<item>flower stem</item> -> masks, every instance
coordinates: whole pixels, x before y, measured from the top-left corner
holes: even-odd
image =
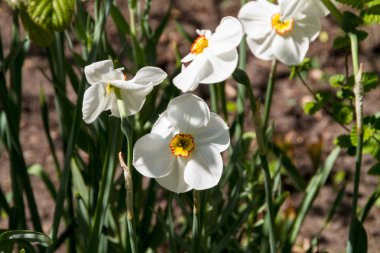
[[[321,0],[331,13],[337,21],[338,22],[341,27],[343,25],[344,19],[342,14],[337,8],[331,1],[332,0]]]
[[[119,154],[119,160],[124,172],[125,183],[126,193],[127,217],[127,225],[128,229],[131,248],[132,253],[138,253],[137,244],[135,224],[133,208],[133,186],[131,170],[132,166],[133,144],[133,131],[132,126],[128,120],[123,100],[122,100],[119,88],[115,88],[115,94],[117,98],[117,104],[119,112],[121,119],[121,128],[127,140],[127,165],[124,161],[121,152]]]
[[[247,87],[247,91],[250,102],[253,119],[253,123],[255,128],[257,144],[258,146],[260,156],[260,160],[264,173],[265,188],[266,196],[266,200],[268,208],[269,226],[269,233],[270,253],[276,253],[276,245],[275,226],[274,212],[272,196],[272,192],[271,179],[270,175],[268,162],[266,154],[267,154],[266,148],[263,136],[262,126],[261,119],[258,108],[257,109],[256,101],[254,97],[252,88],[249,84]]]
[[[200,232],[201,234],[200,214],[200,202],[199,191],[197,190],[193,190],[193,221],[192,240],[192,251],[193,253],[197,253],[201,252],[201,247],[200,249],[201,241],[201,237]]]
[[[346,253],[353,253],[356,236],[356,231],[354,231],[354,221],[357,217],[357,206],[359,191],[360,178],[362,158],[363,138],[363,130],[362,132],[363,124],[363,85],[361,80],[362,66],[359,67],[358,52],[358,46],[357,35],[350,33],[349,36],[351,44],[351,49],[353,65],[354,76],[355,82],[354,90],[355,98],[355,106],[357,126],[357,143],[355,159],[355,165],[354,184],[351,213],[351,220],[349,234],[349,240],[347,244]]]
[[[271,69],[269,75],[269,79],[268,81],[266,95],[265,100],[265,104],[263,122],[263,130],[266,131],[268,123],[270,112],[272,101],[273,94],[275,82],[275,74],[277,66],[277,60],[275,59],[274,58],[271,65]]]

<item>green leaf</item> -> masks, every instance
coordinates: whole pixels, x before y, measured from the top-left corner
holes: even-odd
[[[339,120],[337,121],[343,124],[348,124],[352,122],[353,121],[353,117],[354,113],[352,109],[353,108],[351,108],[347,106],[342,106],[338,111],[336,115],[336,119]]]
[[[346,247],[351,249],[352,250],[347,252],[363,253],[367,253],[368,241],[367,234],[361,222],[355,217],[353,217],[351,225],[352,227],[351,232],[349,236],[349,241],[347,242],[348,246],[349,247]]]
[[[306,114],[311,115],[315,114],[315,113],[321,109],[321,107],[319,103],[314,101],[310,101],[312,102],[308,102],[303,105],[303,109]]]
[[[363,143],[364,143],[370,139],[374,134],[376,130],[373,128],[365,126],[363,126]],[[357,145],[357,140],[358,136],[357,135],[357,126],[355,125],[352,129],[350,136],[351,144],[356,147]]]
[[[29,242],[38,243],[42,245],[43,246],[48,247],[52,245],[53,241],[46,235],[40,232],[31,231],[25,230],[11,230],[13,231],[8,231],[1,234],[0,235],[0,243],[2,243],[6,241],[19,240],[24,240]]]
[[[245,71],[241,70],[242,69],[237,68],[232,75],[235,81],[246,86],[250,86],[251,84],[251,83],[248,76]]]
[[[380,175],[380,163],[378,163],[374,165],[369,169],[368,174],[373,175]]]
[[[342,74],[336,74],[338,75],[334,75],[329,78],[329,82],[331,86],[335,88],[340,87],[345,85],[345,76]]]

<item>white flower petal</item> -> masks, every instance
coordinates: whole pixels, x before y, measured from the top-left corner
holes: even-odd
[[[180,132],[184,133],[188,133],[194,130],[207,125],[210,119],[210,112],[208,107],[206,103],[202,99],[197,96],[190,94],[184,94],[173,99],[168,105],[167,111],[167,115],[170,121]]]
[[[142,107],[145,101],[146,97],[145,91],[142,95],[138,92],[133,92],[128,90],[120,89],[120,94],[124,104],[124,106],[127,116],[136,114]],[[112,115],[113,116],[120,117],[119,109],[115,110],[111,109]],[[112,108],[115,109],[115,107]],[[116,99],[115,102],[116,104]]]
[[[161,69],[157,67],[153,67],[147,66],[149,67],[144,67],[139,70],[136,74],[135,76],[130,82],[137,84],[139,84],[145,86],[154,86],[160,84],[167,76],[166,72],[165,72]]]
[[[280,8],[281,18],[285,20],[288,19],[293,18],[297,18],[297,16],[301,14],[301,11],[305,8],[306,4],[304,0],[278,0]]]
[[[229,128],[222,118],[211,111],[210,120],[206,127],[200,128],[196,130],[198,131],[193,132],[193,136],[195,140],[196,148],[204,146],[209,145],[213,146],[218,152],[222,152],[228,148],[230,144]]]
[[[302,19],[297,20],[295,23],[294,32],[299,32],[300,29],[305,35],[306,35],[309,40],[310,41],[314,41],[318,36],[320,32],[321,28],[320,18],[318,16],[312,15],[304,15]]]
[[[105,87],[101,84],[96,84],[91,86],[85,91],[83,99],[83,104],[82,108],[83,120],[87,123],[92,123],[108,106],[110,99],[110,98],[105,92]]]
[[[316,15],[320,17],[322,17],[326,16],[330,13],[321,0],[303,0],[306,2],[306,6],[304,10],[302,12],[306,14],[307,15]]]
[[[266,37],[272,30],[272,26],[271,21],[273,15],[279,12],[279,6],[272,4],[265,0],[260,0],[258,1],[253,1],[249,2],[242,7],[239,12],[238,17],[243,24],[245,33],[247,34],[247,36],[253,39],[262,39]]]
[[[233,50],[217,56],[213,54],[209,51],[205,49],[204,55],[206,55],[209,64],[206,66],[210,66],[211,70],[208,76],[200,80],[200,83],[211,84],[221,82],[229,78],[236,68],[238,63],[238,56],[237,49],[233,49]]]
[[[96,62],[90,65],[86,66],[84,70],[87,81],[92,85],[97,84],[95,83],[103,82],[107,80],[106,76],[115,71],[114,69],[113,62],[110,60],[106,60],[102,61]]]
[[[210,38],[208,42],[208,49],[212,51],[215,54],[222,54],[230,51],[235,49],[240,43],[243,35],[243,29],[242,25],[239,20],[233,17],[224,17],[221,21],[219,26],[217,27],[215,32]]]
[[[273,51],[275,46],[273,45],[273,41],[276,36],[276,32],[272,31],[268,36],[257,40],[247,37],[247,42],[248,46],[253,54],[258,58],[264,60],[272,60],[274,57]]]
[[[181,59],[182,64],[183,63],[187,63],[193,61],[195,59],[196,55],[192,53],[187,54],[184,58]]]
[[[223,163],[222,158],[220,154],[214,147],[210,146],[204,146],[202,147],[198,147],[194,150],[192,155],[185,168],[184,177],[185,182],[193,188],[197,190],[202,190],[210,188],[218,184],[222,174],[223,168]]]
[[[171,153],[170,149],[168,145],[168,141],[160,136],[155,134],[147,134],[138,140],[135,144],[133,151],[133,164],[137,171],[143,175],[147,177],[153,178],[157,178],[166,176],[173,170],[173,166],[175,158]]]
[[[184,159],[178,158],[174,160],[173,170],[170,173],[170,174],[164,177],[158,178],[156,180],[161,186],[169,190],[177,193],[181,193],[186,192],[192,189],[192,187],[187,184],[184,180],[184,172],[185,166],[187,161]]]
[[[183,66],[182,70],[173,80],[174,85],[182,91],[182,92],[186,92],[195,90],[199,84],[200,80],[201,80],[212,74],[212,71],[210,63],[208,63],[207,58],[203,55],[205,54],[201,54],[196,56],[194,60],[186,67]]]
[[[276,36],[273,42],[274,47],[273,48],[273,52],[276,58],[283,63],[287,65],[296,65],[302,62],[306,54],[309,47],[309,41],[307,37],[303,35],[302,31],[293,31],[292,36],[284,37],[280,36]]]
[[[176,134],[178,133],[178,129],[175,128],[172,124],[167,116],[167,112],[165,111],[160,115],[158,119],[154,124],[152,128],[151,133],[157,134],[163,137],[164,138],[171,138]]]

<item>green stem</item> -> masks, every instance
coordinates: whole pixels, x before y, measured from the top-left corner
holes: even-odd
[[[200,214],[200,208],[199,191],[197,190],[193,190],[193,222],[192,241],[192,251],[193,253],[197,253],[201,252],[201,246],[200,248],[201,243],[201,239],[200,232],[201,234]]]
[[[329,0],[321,0],[328,9],[330,12],[334,17],[336,19],[340,26],[342,26],[344,19],[342,14],[333,3]]]
[[[268,208],[269,224],[269,233],[270,253],[276,253],[276,245],[275,226],[274,212],[272,196],[272,192],[271,179],[270,175],[268,162],[266,154],[267,154],[266,148],[263,136],[262,125],[261,120],[258,109],[256,105],[256,101],[254,97],[253,92],[251,85],[248,85],[247,88],[248,95],[250,102],[253,119],[253,123],[255,128],[257,143],[260,155],[261,166],[262,166],[264,173],[266,200]]]
[[[351,51],[352,57],[355,82],[354,92],[355,96],[355,104],[357,127],[357,143],[355,159],[355,165],[354,184],[351,213],[351,220],[349,234],[349,241],[347,244],[346,253],[353,253],[354,251],[355,243],[357,235],[354,227],[355,221],[353,220],[357,219],[357,206],[359,191],[360,178],[362,158],[363,138],[363,130],[362,132],[363,124],[363,89],[361,79],[361,75],[362,71],[361,66],[359,69],[358,50],[358,46],[357,35],[350,33],[349,36],[351,44]]]
[[[218,99],[217,88],[217,84],[212,84],[214,85],[209,85],[210,89],[211,104],[211,108],[213,112],[218,113],[218,105],[217,101]]]
[[[270,112],[272,101],[273,94],[275,82],[275,74],[277,66],[277,60],[275,59],[274,58],[271,65],[271,69],[269,75],[269,79],[268,81],[266,95],[265,100],[265,104],[263,120],[263,130],[266,131],[268,123]]]
[[[125,164],[121,153],[119,153],[119,160],[122,167],[124,171],[125,182],[126,194],[127,216],[127,225],[128,229],[131,248],[132,253],[138,253],[137,244],[135,223],[133,207],[134,202],[133,199],[133,184],[131,170],[132,166],[133,146],[133,131],[132,126],[128,120],[123,99],[122,99],[119,88],[114,87],[115,94],[117,99],[117,104],[119,112],[121,119],[121,128],[127,140],[127,165]]]

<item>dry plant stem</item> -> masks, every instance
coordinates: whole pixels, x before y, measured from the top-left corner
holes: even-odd
[[[347,244],[346,253],[354,253],[353,244],[356,237],[353,224],[355,219],[357,219],[357,206],[359,190],[362,158],[363,134],[362,127],[363,129],[363,85],[361,81],[362,65],[359,69],[358,50],[358,46],[357,35],[350,33],[349,36],[351,44],[351,51],[353,64],[353,68],[355,81],[354,91],[355,97],[355,106],[357,125],[357,143],[355,161],[354,187],[353,191],[351,219],[349,235],[349,240]]]
[[[270,253],[276,253],[276,246],[275,227],[274,229],[275,223],[274,214],[272,189],[271,180],[268,163],[267,157],[267,153],[265,144],[263,136],[263,132],[261,119],[258,108],[257,109],[256,101],[253,94],[252,88],[249,84],[247,87],[248,96],[250,101],[252,114],[253,118],[253,123],[255,128],[257,144],[258,145],[260,160],[264,173],[266,200],[268,209],[269,223],[269,233]]]
[[[122,168],[123,168],[125,181],[126,195],[127,217],[127,221],[129,236],[131,246],[131,250],[133,253],[137,252],[136,241],[136,235],[134,223],[133,201],[133,185],[130,167],[125,164],[123,157],[121,152],[119,152],[119,161]]]
[[[201,246],[200,248],[201,242],[201,233],[200,214],[200,206],[199,191],[194,189],[193,192],[193,221],[192,240],[192,251],[193,253],[197,253],[201,252]]]
[[[119,157],[120,163],[124,170],[125,184],[126,191],[127,217],[127,223],[131,248],[132,253],[138,252],[137,249],[136,231],[135,226],[135,222],[133,212],[133,187],[131,173],[130,168],[132,168],[133,142],[133,137],[132,135],[133,131],[128,121],[127,115],[125,109],[123,100],[122,100],[119,88],[115,88],[115,94],[117,98],[117,104],[119,111],[121,119],[121,126],[122,130],[126,137],[127,141],[127,165],[125,164],[123,159],[121,153],[119,153]]]
[[[275,59],[272,60],[271,69],[269,75],[269,79],[268,81],[266,94],[265,101],[264,113],[263,120],[263,125],[262,129],[265,131],[266,131],[268,123],[272,101],[273,94],[275,82],[275,74],[277,66],[277,60]]]

